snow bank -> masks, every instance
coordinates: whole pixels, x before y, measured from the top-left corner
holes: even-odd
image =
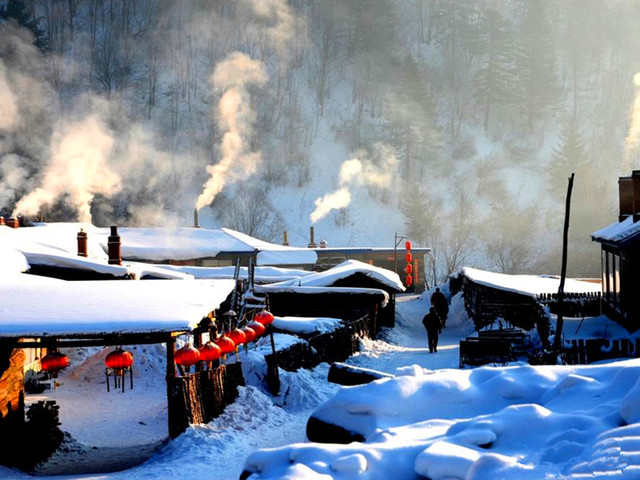
[[[0,249],[0,264],[2,267],[0,270],[0,275],[5,276],[12,276],[21,274],[29,269],[29,265],[25,256],[20,252],[14,249],[11,248],[7,249]]]
[[[379,380],[367,385],[341,388],[334,397],[314,411],[314,417],[364,435],[367,440],[362,444],[338,445],[298,444],[273,450],[262,450],[250,456],[244,466],[256,480],[317,478],[338,479],[357,479],[366,471],[369,478],[413,478],[418,475],[435,480],[456,479],[497,479],[512,480],[557,478],[562,474],[583,473],[603,466],[595,464],[598,457],[615,455],[605,451],[607,443],[619,445],[622,441],[614,434],[623,424],[640,421],[640,404],[637,400],[640,387],[640,360],[630,360],[606,365],[566,367],[543,367],[521,366],[502,368],[485,367],[472,370],[441,370],[428,374],[411,375]],[[623,440],[630,449],[628,434]],[[640,464],[640,457],[633,464]]]

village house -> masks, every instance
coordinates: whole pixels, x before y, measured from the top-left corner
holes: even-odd
[[[634,170],[631,176],[620,177],[618,181],[619,191],[619,214],[618,221],[592,234],[592,240],[601,244],[601,266],[603,299],[602,300],[604,312],[612,319],[620,323],[632,333],[640,328],[640,298],[637,294],[640,290],[640,237],[640,170]]]

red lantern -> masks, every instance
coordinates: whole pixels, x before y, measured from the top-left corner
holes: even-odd
[[[405,246],[406,250],[409,251],[411,250],[412,245],[410,241],[406,241]]]
[[[130,367],[133,363],[133,357],[131,353],[127,351],[122,350],[121,348],[117,348],[117,349],[111,352],[106,356],[105,361],[105,365],[106,367],[117,371],[126,369]]]
[[[259,312],[255,315],[254,320],[264,325],[269,325],[273,322],[274,318],[273,314],[270,312],[265,310],[260,312]]]
[[[43,370],[49,373],[56,373],[70,365],[69,358],[65,355],[57,351],[48,353],[48,354],[40,360],[42,370]]]
[[[405,268],[405,272],[408,274],[411,274],[413,269],[412,264],[408,263]]]
[[[405,258],[407,263],[411,263],[412,261],[412,254],[409,252],[408,252],[405,254]]]
[[[246,338],[245,333],[241,330],[237,328],[236,328],[231,331],[230,331],[228,335],[229,337],[234,343],[237,346],[241,345],[246,342]]]
[[[213,342],[209,341],[203,345],[199,348],[200,360],[207,362],[218,360],[222,354],[221,348]]]
[[[235,347],[235,342],[225,334],[213,341],[221,350],[222,355],[225,355],[234,351]]]
[[[413,278],[409,273],[406,277],[405,282],[407,287],[410,287],[412,285],[413,281]]]
[[[175,352],[175,362],[179,365],[189,367],[197,363],[200,359],[200,354],[198,350],[194,347],[192,345],[188,344]]]
[[[256,339],[264,334],[266,329],[264,325],[256,321],[252,321],[247,324],[248,327],[255,331],[255,335],[254,339]]]
[[[245,342],[247,344],[254,341],[257,337],[257,333],[254,329],[247,325],[241,329],[245,334],[246,339]]]

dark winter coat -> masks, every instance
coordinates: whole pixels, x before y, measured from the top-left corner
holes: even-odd
[[[425,315],[422,322],[424,326],[428,332],[438,332],[442,327],[442,321],[440,316],[435,311],[431,311]]]
[[[431,298],[431,304],[436,310],[440,316],[446,317],[448,313],[449,308],[447,299],[442,292],[434,292]]]

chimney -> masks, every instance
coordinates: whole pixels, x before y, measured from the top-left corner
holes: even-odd
[[[196,207],[194,210],[194,228],[200,228],[199,225],[198,210]]]
[[[319,243],[319,247],[322,248],[326,248],[327,246],[327,241],[323,239],[321,239]]]
[[[16,229],[19,228],[19,220],[15,218],[12,217],[6,220],[6,226]]]
[[[289,246],[288,233],[286,230],[283,233],[283,245],[285,246]]]
[[[621,222],[628,216],[634,214],[634,198],[633,179],[629,175],[628,177],[619,177],[618,183],[619,185],[619,221]]]
[[[81,228],[77,235],[77,256],[88,257],[87,238],[87,233]]]
[[[0,216],[0,226],[6,225],[5,224],[5,220],[3,216]]]
[[[314,228],[312,225],[310,228],[310,242],[308,246],[308,248],[317,248],[317,245],[315,244],[314,235]]]
[[[636,222],[640,220],[640,170],[633,170],[631,178],[632,182],[632,198],[633,205],[631,214],[633,214],[633,222]]]
[[[121,242],[120,237],[117,231],[117,226],[113,225],[109,228],[111,228],[111,234],[108,238],[108,252],[109,258],[108,263],[115,265],[122,265],[121,252]]]

